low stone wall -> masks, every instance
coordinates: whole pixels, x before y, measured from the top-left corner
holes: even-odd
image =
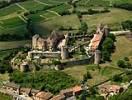
[[[61,53],[59,52],[36,52],[38,51],[34,52],[32,52],[32,51],[28,53],[28,56],[32,58],[34,58],[36,56],[41,57],[54,58],[60,58],[61,57]]]
[[[121,36],[126,35],[131,33],[131,31],[129,30],[125,31],[113,31],[109,32],[117,36]]]
[[[81,65],[93,63],[94,59],[93,55],[92,57],[83,59],[75,60],[63,62],[62,64],[64,68],[71,67],[77,65]]]

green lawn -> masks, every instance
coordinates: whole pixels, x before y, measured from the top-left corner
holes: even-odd
[[[83,17],[83,21],[87,22],[88,26],[91,27],[95,27],[98,25],[96,24],[102,23],[107,24],[113,29],[120,29],[121,25],[121,22],[127,20],[131,20],[132,16],[132,12],[130,11],[125,10],[121,9],[116,9],[115,8],[111,9],[111,12],[107,13],[98,14],[90,15],[84,15]]]

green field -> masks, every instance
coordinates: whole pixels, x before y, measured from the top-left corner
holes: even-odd
[[[78,0],[80,1],[76,4],[79,6],[83,6],[92,7],[96,7],[94,6],[98,7],[101,6],[102,7],[106,7],[111,6],[115,4],[121,4],[128,3],[132,3],[132,0]]]
[[[23,25],[25,25],[25,22],[18,17],[13,17],[15,18],[12,18],[4,20],[0,20],[1,24],[0,22],[0,26],[2,26],[4,28],[11,28]]]
[[[40,25],[44,26],[48,29],[49,27],[50,31],[52,29],[54,29],[58,27],[62,26],[66,28],[72,27],[74,29],[78,29],[80,26],[80,22],[77,16],[74,14],[74,15],[60,16],[56,17],[53,19],[45,22],[41,22]]]
[[[62,26],[67,29],[70,27],[77,30],[80,28],[80,22],[76,15],[76,14],[67,15],[61,16],[60,14],[65,11],[69,10],[71,11],[72,6],[67,3],[70,0],[30,0],[23,2],[19,2],[15,4],[11,4],[10,6],[0,9],[0,34],[10,34],[13,36],[14,34],[23,37],[22,39],[25,39],[24,34],[25,35],[26,34],[27,36],[28,32],[26,28],[26,24],[24,20],[27,18],[30,18],[35,25],[35,33],[49,34],[52,30],[58,28]],[[84,21],[88,24],[89,30],[93,30],[97,25],[97,24],[102,23],[107,24],[114,30],[120,30],[121,28],[121,22],[125,20],[131,20],[132,18],[132,11],[127,11],[127,10],[112,8],[111,6],[109,13],[102,13],[90,15],[83,15],[82,17],[82,21]],[[114,3],[132,3],[132,1],[130,0],[112,0],[112,2],[109,1],[111,0],[79,0],[77,3],[76,11],[88,11],[89,8],[96,9],[96,10],[103,9],[106,7],[107,7],[111,4],[110,3],[116,4]],[[30,14],[26,16],[25,15],[25,19],[22,19],[21,17],[26,10],[26,12],[30,11],[34,11],[36,13],[34,14]],[[44,8],[50,6],[54,6],[52,5],[56,6],[45,10]]]
[[[57,4],[64,3],[68,1],[69,0],[38,0],[44,3],[52,5]]]
[[[27,2],[22,2],[18,4],[21,6],[26,10],[40,10],[47,6],[49,5],[47,5],[41,4],[37,2],[33,1],[25,1]]]
[[[123,36],[119,36],[118,38],[117,36],[116,49],[112,56],[112,64],[116,65],[116,64],[119,59],[123,59],[125,57],[129,57],[132,63],[132,41],[128,40],[127,38]]]
[[[117,74],[123,73],[122,72],[120,69],[111,67],[112,66],[104,66],[106,67],[100,66],[101,67],[100,71],[97,66],[93,65],[79,65],[81,66],[76,66],[64,69],[64,72],[70,75],[76,79],[80,81],[83,79],[83,75],[85,74],[87,70],[89,71],[92,77],[92,79],[88,79],[87,85],[88,84],[89,86],[93,86],[97,84],[98,84],[107,80],[113,76]]]
[[[14,41],[10,42],[12,41],[8,42],[0,42],[0,50],[10,49],[15,48],[21,47],[27,44],[30,44],[32,42],[30,40],[24,41],[26,40],[22,41]]]
[[[19,11],[24,11],[22,9],[17,6],[18,5],[12,4],[14,5],[11,5],[2,9],[0,9],[0,17],[12,14],[13,13],[15,13]]]
[[[12,100],[13,98],[12,97],[5,94],[0,93],[0,100]]]
[[[120,30],[121,26],[121,22],[127,20],[131,20],[132,18],[132,12],[130,11],[125,10],[121,9],[117,9],[113,8],[112,7],[111,12],[102,14],[87,15],[85,15],[83,17],[83,21],[87,22],[88,26],[91,27],[96,27],[97,25],[97,24],[101,23],[108,24],[112,29],[116,29]]]
[[[60,13],[58,12],[62,12],[71,8],[71,6],[67,4],[62,4],[62,5],[49,9],[50,11],[54,11]]]
[[[33,22],[46,21],[53,18],[57,16],[59,16],[59,15],[53,12],[47,11],[42,11],[42,12],[35,14],[27,16],[27,17],[32,19]]]

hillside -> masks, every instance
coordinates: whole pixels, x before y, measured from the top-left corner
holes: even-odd
[[[124,9],[115,8],[110,5],[119,4],[125,4],[127,3],[132,4],[132,0],[97,0],[80,0],[76,2],[75,3],[75,7],[69,3],[69,0],[25,0],[27,1],[14,3],[6,7],[0,9],[0,41],[9,41],[30,39],[32,34],[27,28],[28,22],[29,18],[30,19],[32,23],[31,27],[33,28],[34,33],[37,33],[45,35],[49,34],[52,30],[57,28],[64,27],[68,32],[70,28],[71,29],[78,30],[80,27],[80,22],[78,17],[76,12],[75,14],[74,9],[77,13],[79,11],[86,12],[90,9],[95,9],[96,7],[96,10],[103,9],[107,7],[110,11],[110,12],[94,14],[92,15],[87,14],[83,15],[82,20],[86,22],[90,28],[88,29],[90,29],[94,28],[97,24],[101,22],[107,24],[112,27],[113,30],[119,30],[121,27],[120,23],[125,20],[131,20],[132,16],[132,11],[122,10]],[[117,19],[114,18],[116,17]],[[7,38],[2,38],[5,37]],[[14,37],[16,38],[11,38]]]

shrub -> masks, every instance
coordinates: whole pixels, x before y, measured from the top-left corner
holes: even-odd
[[[125,62],[126,61],[129,61],[129,58],[128,57],[124,57]]]
[[[114,7],[120,8],[132,11],[132,4],[128,3],[123,3],[125,4],[115,4]]]
[[[114,75],[112,79],[113,81],[117,82],[121,82],[122,81],[122,77],[118,75]]]
[[[117,65],[122,68],[125,68],[126,66],[124,61],[122,60],[118,60]]]

